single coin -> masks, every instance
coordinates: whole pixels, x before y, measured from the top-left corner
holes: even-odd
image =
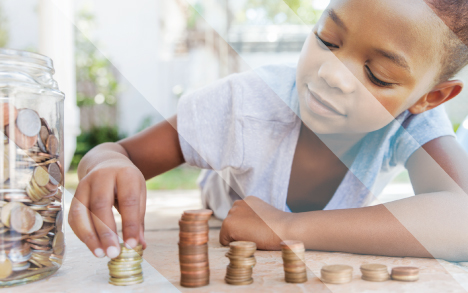
[[[35,136],[39,133],[41,126],[41,121],[39,116],[35,110],[29,109],[25,108],[27,109],[21,109],[18,113],[17,119],[16,120],[16,124],[19,130],[25,135],[31,137]]]
[[[50,245],[50,239],[47,237],[40,237],[42,238],[32,239],[27,239],[26,241],[33,244],[46,246],[49,245]]]
[[[305,250],[304,244],[302,241],[292,240],[285,240],[280,243],[281,248],[285,250],[290,250],[294,251],[298,250],[302,251]]]
[[[180,284],[181,286],[189,288],[193,288],[205,286],[209,285],[209,280],[201,280],[203,281],[195,282],[182,282],[181,280]]]
[[[40,141],[45,144],[46,143],[48,138],[50,134],[50,132],[46,125],[42,125],[40,130],[39,135]],[[41,149],[43,152],[47,152],[47,150],[43,150]]]
[[[25,135],[13,124],[14,125],[8,125],[5,129],[5,133],[8,138],[13,139],[15,145],[24,150],[27,150],[31,148],[36,144],[37,140],[37,135],[35,136],[30,137]],[[14,134],[14,140],[12,137]]]
[[[10,121],[13,122],[17,119],[18,112],[16,108],[16,107],[9,103],[0,103],[0,114],[4,115],[3,116],[1,121],[3,121],[3,123],[2,127],[3,127],[10,124]]]
[[[184,212],[182,216],[183,219],[198,221],[201,220],[208,220],[210,219],[212,214],[213,214],[213,211],[208,209],[202,209],[198,210],[190,210],[184,211]]]
[[[61,170],[57,164],[58,163],[53,163],[48,166],[48,171],[50,178],[50,182],[54,185],[58,185],[60,182],[62,178]]]
[[[60,211],[57,213],[56,220],[55,224],[57,229],[57,230],[61,230],[62,229],[63,219],[63,215],[62,211]]]
[[[26,206],[19,206],[11,210],[10,223],[10,227],[14,230],[20,233],[26,234],[35,226],[36,220],[36,212],[30,208]]]
[[[12,274],[13,269],[11,261],[3,254],[4,255],[0,256],[0,279],[2,279],[6,278]]]
[[[14,208],[22,206],[24,206],[24,204],[17,202],[11,202],[6,205],[2,207],[1,211],[1,215],[0,215],[2,222],[5,226],[10,227],[10,220],[11,212]]]
[[[417,281],[419,278],[419,268],[417,267],[394,267],[393,269],[392,267],[391,277],[393,280],[404,281]]]
[[[57,232],[55,235],[54,240],[53,238],[52,246],[55,254],[62,254],[64,247],[64,236],[63,232]]]
[[[255,251],[257,247],[255,242],[245,241],[234,241],[229,244],[230,249],[237,250],[251,250],[255,249]]]
[[[43,129],[42,131],[43,126],[42,128],[41,126],[41,130],[38,136],[37,143],[38,146],[40,150],[41,151],[45,153],[47,152],[46,144],[46,140],[43,140],[42,137],[43,133],[42,135]]]
[[[36,183],[41,187],[42,187],[46,186],[49,181],[49,174],[46,169],[45,169],[42,167],[36,167],[34,170],[33,176]]]
[[[305,265],[302,267],[284,267],[284,271],[290,273],[297,273],[306,272],[306,267]]]
[[[46,146],[48,153],[55,156],[57,153],[59,148],[59,144],[58,140],[56,136],[51,134],[52,135],[49,135],[46,142]]]

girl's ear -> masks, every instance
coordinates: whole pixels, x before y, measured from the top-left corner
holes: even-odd
[[[425,95],[415,104],[408,109],[412,114],[419,114],[434,108],[450,100],[458,95],[462,90],[464,86],[463,82],[459,80],[453,80],[441,83],[434,87],[432,91]]]

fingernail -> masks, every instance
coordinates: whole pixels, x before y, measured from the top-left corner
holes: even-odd
[[[134,249],[132,248],[136,247],[137,243],[137,240],[133,238],[130,238],[126,241],[125,246],[129,249]]]
[[[107,256],[111,258],[115,258],[119,255],[119,251],[117,247],[113,246],[111,246],[107,248]]]
[[[96,249],[95,249],[94,253],[96,257],[101,258],[105,256],[105,254],[103,250],[104,249],[98,248]]]

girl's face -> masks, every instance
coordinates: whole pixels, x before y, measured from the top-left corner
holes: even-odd
[[[317,133],[367,133],[381,128],[391,122],[394,118],[417,102],[423,96],[432,90],[440,69],[443,34],[442,28],[435,23],[439,20],[423,1],[393,0],[333,0],[304,44],[298,65],[296,79],[300,102],[301,118],[310,129]]]

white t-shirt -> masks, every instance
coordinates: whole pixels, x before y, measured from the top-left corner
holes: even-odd
[[[231,75],[197,91],[181,97],[178,106],[177,120],[180,143],[185,160],[190,165],[204,169],[199,178],[203,202],[206,207],[212,209],[216,217],[224,219],[232,205],[233,201],[252,195],[256,196],[279,209],[288,211],[286,200],[292,163],[301,125],[298,96],[295,80],[296,70],[295,65],[272,65],[258,68],[247,72]],[[442,136],[454,135],[451,124],[442,106],[415,116],[406,111],[384,128],[370,133],[364,137],[354,162],[347,165],[349,170],[334,195],[326,206],[325,210],[361,207],[368,205],[401,170],[412,153],[429,141]]]

